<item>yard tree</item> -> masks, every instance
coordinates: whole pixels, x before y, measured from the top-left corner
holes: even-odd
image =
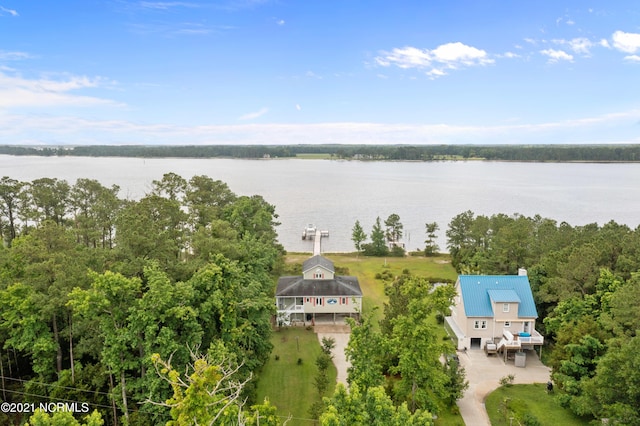
[[[89,256],[85,247],[76,244],[73,232],[50,220],[44,222],[29,234],[15,239],[12,251],[16,264],[20,266],[12,271],[13,279],[30,287],[33,291],[33,297],[42,321],[50,328],[56,349],[56,359],[55,363],[57,374],[63,369],[63,346],[69,347],[69,356],[72,369],[74,364],[71,312],[67,305],[69,292],[75,287],[86,288],[89,284],[86,274]]]
[[[187,181],[182,177],[172,172],[170,173],[165,173],[161,180],[153,180],[152,194],[162,197],[167,198],[172,201],[182,202],[187,186]]]
[[[432,222],[430,223],[426,223],[426,230],[427,238],[425,241],[425,256],[432,256],[438,253],[439,247],[436,242],[437,241],[437,237],[436,233],[439,229],[437,222]]]
[[[70,209],[73,215],[73,227],[77,235],[77,241],[89,247],[111,248],[109,241],[113,234],[113,220],[119,209],[120,204],[116,197],[120,187],[114,185],[110,188],[105,187],[96,180],[90,179],[78,179],[70,191]]]
[[[637,308],[637,304],[640,299],[640,273],[633,273],[630,279],[613,293],[609,297],[610,308],[611,314],[616,325],[617,334],[621,335],[632,336],[637,335],[640,330],[640,314]]]
[[[606,417],[614,424],[640,425],[640,373],[640,361],[638,355],[640,351],[640,336],[636,335],[630,339],[622,338],[609,341],[609,347],[607,353],[601,359],[596,369],[596,373],[588,387],[585,385],[588,405],[596,417]]]
[[[180,257],[184,250],[188,234],[186,228],[186,214],[181,209],[180,204],[176,201],[154,195],[149,195],[136,202],[130,202],[119,214],[116,220],[117,229],[116,240],[117,254],[120,261],[120,270],[127,275],[141,274],[144,266],[148,260],[157,260],[172,272],[185,265],[179,264]]]
[[[230,190],[227,184],[219,180],[214,180],[207,176],[199,175],[191,178],[188,183],[186,191],[185,199],[191,218],[191,222],[195,228],[206,226],[212,221],[220,218],[224,208],[232,203],[236,198],[235,194]]]
[[[455,292],[445,286],[443,290],[436,288],[424,278],[412,276],[405,280],[400,291],[408,300],[404,313],[398,315],[391,323],[393,327],[390,346],[397,357],[397,365],[390,370],[395,373],[399,374],[401,378],[398,384],[398,397],[407,401],[412,412],[418,409],[425,409],[431,411],[437,411],[437,400],[448,400],[451,393],[456,390],[451,388],[452,383],[443,367],[439,356],[448,351],[447,344],[443,342],[439,338],[434,324],[429,321],[430,316],[452,304]]]
[[[127,386],[127,371],[140,371],[140,360],[133,350],[137,345],[137,337],[132,326],[130,313],[137,303],[137,299],[141,291],[142,284],[140,278],[127,278],[121,275],[109,271],[103,274],[91,273],[92,283],[90,288],[86,290],[78,288],[71,291],[69,304],[80,317],[95,319],[98,328],[96,332],[102,337],[102,349],[100,355],[100,360],[108,369],[111,375],[118,383],[117,388],[120,394],[114,391],[113,399],[119,405],[127,425],[129,421],[129,390]]]
[[[367,237],[358,219],[356,221],[352,230],[352,240],[358,253],[360,253],[362,249],[362,244],[366,241]]]
[[[57,225],[62,225],[69,208],[70,185],[64,180],[60,180],[56,178],[41,178],[32,181],[28,189],[31,197],[32,207],[32,211],[37,222],[41,223],[47,220],[53,220]]]
[[[348,371],[348,376],[347,381],[351,386],[356,385],[365,392],[372,387],[384,385],[383,364],[385,352],[386,354],[385,342],[382,335],[378,331],[374,330],[371,315],[365,315],[361,323],[357,324],[351,317],[346,319],[351,328],[351,332],[348,344],[345,350],[346,356],[350,364]]]
[[[370,236],[372,242],[363,246],[365,254],[373,256],[386,256],[389,252],[388,248],[386,244],[384,231],[383,231],[380,217],[377,217],[372,229]]]
[[[239,374],[240,367],[221,345],[217,345],[209,355],[192,353],[193,360],[188,371],[185,375],[168,361],[162,359],[159,354],[154,354],[152,358],[157,374],[169,383],[173,391],[173,395],[165,401],[152,401],[156,404],[170,408],[172,421],[167,422],[167,426],[178,426],[194,424],[199,425],[244,426],[254,425],[275,426],[280,425],[274,407],[267,401],[260,405],[255,405],[246,410],[243,389],[251,378],[242,378]]]
[[[371,387],[362,392],[356,384],[351,385],[348,391],[343,384],[339,383],[332,398],[326,400],[327,408],[320,418],[320,425],[325,426],[341,426],[360,425],[383,426],[424,426],[433,425],[433,416],[428,411],[418,410],[411,414],[404,402],[397,408],[382,386]]]
[[[80,422],[74,418],[73,414],[69,411],[57,411],[52,414],[47,413],[40,409],[37,409],[31,416],[25,426],[95,426],[103,426],[104,422],[100,413],[96,410],[84,417],[84,422]]]
[[[20,197],[24,184],[5,175],[0,181],[0,239],[3,239],[9,247],[13,239],[15,239],[17,235],[17,225],[16,223],[18,212]],[[5,226],[2,225],[2,221],[3,217],[6,222]]]
[[[399,215],[394,213],[387,218],[384,223],[386,227],[385,236],[388,242],[399,242],[403,235],[403,225],[400,221]]]
[[[41,302],[33,288],[21,283],[15,283],[0,292],[0,328],[7,337],[4,343],[4,347],[20,351],[31,358],[31,369],[41,378],[51,377],[54,373],[54,360],[57,348],[53,335],[41,311]]]
[[[475,214],[469,210],[455,216],[449,223],[446,233],[447,241],[447,247],[452,258],[452,265],[459,271],[459,267],[463,264],[469,254],[469,251],[472,245],[472,240],[471,229],[474,222]]]

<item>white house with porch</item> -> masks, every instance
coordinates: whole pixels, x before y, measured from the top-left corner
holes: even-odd
[[[277,322],[282,325],[315,323],[317,321],[324,321],[337,322],[346,317],[358,318],[362,310],[362,293],[357,277],[336,275],[334,265],[330,260],[320,255],[316,255],[303,262],[303,276],[284,276],[279,278],[276,292]]]
[[[460,275],[455,286],[457,293],[454,299],[454,304],[451,308],[451,316],[445,317],[445,327],[457,346],[458,350],[487,348],[505,353],[509,350],[531,349],[544,343],[544,337],[534,328],[538,316],[526,270],[521,269],[518,275]]]

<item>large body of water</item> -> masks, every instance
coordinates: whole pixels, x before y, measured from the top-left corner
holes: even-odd
[[[330,237],[323,240],[323,252],[354,251],[350,233],[357,219],[368,234],[377,216],[383,220],[393,213],[398,214],[403,224],[407,248],[413,250],[424,246],[426,222],[437,222],[440,226],[439,241],[442,251],[446,250],[445,232],[450,221],[456,215],[467,210],[486,215],[500,213],[532,216],[536,214],[574,225],[581,225],[596,222],[601,225],[611,220],[634,228],[640,224],[640,164],[590,164],[483,162],[367,162],[289,159],[253,160],[219,159],[148,159],[130,158],[24,157],[0,156],[0,175],[26,182],[43,177],[63,179],[72,184],[79,178],[95,179],[107,186],[118,184],[121,189],[120,197],[139,198],[150,191],[152,181],[160,179],[164,173],[173,172],[187,179],[195,175],[206,175],[226,182],[232,191],[240,195],[260,194],[275,207],[281,224],[278,228],[279,240],[288,251],[312,251],[311,242],[301,240],[301,232],[309,222],[330,233]]]

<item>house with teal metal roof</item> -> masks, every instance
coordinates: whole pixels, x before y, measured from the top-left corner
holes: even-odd
[[[538,316],[526,270],[521,269],[518,275],[460,275],[456,283],[457,294],[451,309],[451,316],[446,317],[445,325],[450,335],[457,343],[457,349],[481,349],[489,342],[502,347],[525,349],[544,344],[544,337],[534,329]]]

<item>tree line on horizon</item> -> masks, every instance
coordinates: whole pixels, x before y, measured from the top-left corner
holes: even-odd
[[[333,159],[372,161],[420,161],[475,160],[538,162],[640,162],[640,144],[602,145],[553,145],[549,144],[533,145],[382,145],[326,144],[312,145],[298,144],[296,145],[130,145],[52,146],[22,146],[4,145],[0,146],[0,154],[19,156],[72,156],[95,157],[181,158],[243,158],[248,159],[271,158],[293,158],[299,155],[312,154],[321,154]]]

